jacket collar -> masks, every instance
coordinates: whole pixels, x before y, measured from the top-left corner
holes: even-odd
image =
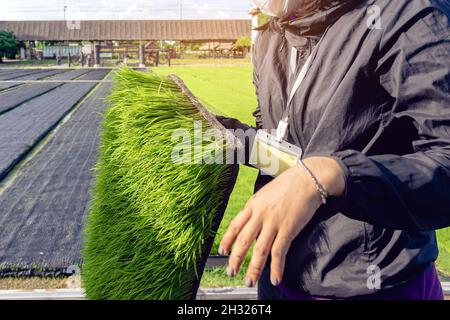
[[[304,37],[319,38],[323,35],[328,28],[333,24],[343,15],[356,7],[363,0],[303,0],[305,3],[301,11],[286,19],[274,19],[273,21],[282,32],[288,31],[290,33]]]

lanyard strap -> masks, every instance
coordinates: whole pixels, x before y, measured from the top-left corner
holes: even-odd
[[[310,68],[313,55],[312,51],[307,60],[303,66],[298,76],[295,81],[289,96],[286,109],[280,122],[278,126],[276,135],[276,139],[280,142],[285,139],[286,139],[289,125],[289,118],[291,109],[292,101],[295,95],[305,78]],[[293,65],[293,59],[291,59],[291,70],[295,70],[295,67]],[[297,49],[293,48],[291,55],[292,54],[296,53]]]
[[[289,106],[290,106],[295,95],[306,76],[309,69],[310,68],[313,54],[311,53],[302,68],[291,90],[287,104]],[[294,48],[292,49],[298,52],[297,49]],[[294,69],[295,71],[295,66]],[[287,109],[290,107],[286,108]]]
[[[311,52],[307,60],[303,66],[297,78],[296,79],[289,96],[286,108],[282,118],[277,128],[276,136],[276,140],[280,142],[286,139],[287,137],[289,125],[289,118],[292,106],[292,102],[295,95],[305,78],[311,66],[313,60],[317,52],[319,46],[328,31],[329,28],[327,28],[321,38],[315,46]],[[298,62],[292,58],[293,53],[298,54],[298,50],[292,47],[291,60],[291,70],[295,70],[296,68],[295,64]]]

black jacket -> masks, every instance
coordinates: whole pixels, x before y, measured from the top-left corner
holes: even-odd
[[[295,46],[301,53],[298,59],[299,70],[319,38],[324,35],[306,78],[294,98],[292,108],[289,140],[303,148],[306,156],[332,156],[341,163],[347,178],[347,188],[345,197],[321,208],[312,221],[291,246],[287,259],[284,284],[313,295],[342,298],[370,294],[376,292],[367,283],[372,271],[380,268],[382,290],[396,287],[420,274],[436,260],[438,252],[434,230],[450,226],[450,6],[448,0],[353,0],[329,1],[309,0],[316,3],[313,10],[292,21],[273,20],[258,36],[254,53],[254,77],[259,106],[255,114],[259,128],[275,129],[282,116],[292,82],[289,69],[291,47]],[[381,13],[381,29],[369,28],[367,21],[378,8]],[[260,176],[256,184],[256,191],[271,179]],[[374,5],[376,10],[368,12],[368,8]]]

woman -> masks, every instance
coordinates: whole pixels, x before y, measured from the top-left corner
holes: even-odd
[[[263,12],[275,17],[258,35],[254,55],[254,81],[257,91],[259,106],[256,115],[258,129],[276,129],[285,115],[289,115],[287,141],[304,149],[303,165],[297,165],[274,179],[259,175],[254,194],[243,211],[236,216],[221,242],[220,254],[228,254],[234,244],[229,260],[228,275],[236,275],[250,246],[255,242],[251,263],[246,273],[246,285],[258,285],[259,299],[443,299],[434,263],[438,255],[435,230],[450,226],[450,8],[447,0],[268,0],[258,1]],[[306,70],[306,76],[296,89],[299,75]],[[294,96],[288,104],[291,91]]]

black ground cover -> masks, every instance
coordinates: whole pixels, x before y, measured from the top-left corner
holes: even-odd
[[[17,107],[22,104],[46,93],[64,84],[65,83],[59,82],[61,83],[36,83],[24,86],[15,90],[10,91],[0,94],[0,115],[9,111]]]
[[[14,80],[18,79],[22,80],[22,78],[28,75],[33,75],[45,72],[47,70],[43,69],[16,69],[18,70],[14,70],[14,72],[5,74],[4,75],[0,74],[0,80]]]
[[[87,212],[93,175],[92,169],[96,162],[99,126],[102,119],[101,112],[105,107],[104,97],[108,96],[111,86],[110,82],[99,85],[87,99],[74,112],[66,123],[62,124],[40,151],[20,169],[12,183],[0,195],[0,276],[43,275],[56,275],[71,272],[70,266],[79,264],[81,259],[82,233]]]
[[[0,115],[0,181],[4,178],[19,161],[28,154],[30,150],[54,128],[64,117],[95,85],[95,83],[71,83],[62,86],[32,100],[27,102],[20,107],[4,114]]]
[[[61,75],[62,77],[65,73],[69,74],[74,71],[71,70],[73,69],[51,69],[44,72],[35,74],[27,75],[18,79],[16,79],[17,81],[28,80],[39,80],[43,79],[57,75]],[[23,85],[20,83],[11,83],[5,82],[7,83],[0,83],[0,91],[7,89],[9,89]]]
[[[0,115],[5,113],[17,107],[34,98],[42,95],[65,84],[63,83],[53,83],[36,83],[27,85],[12,91],[5,92],[4,94],[0,94]],[[52,80],[69,80],[81,77],[80,79],[89,80],[101,80],[110,70],[103,70],[75,70],[52,77]]]
[[[23,69],[11,68],[3,68],[5,69],[0,69],[0,75],[3,76],[15,73],[21,70],[25,70]]]
[[[82,69],[75,69],[62,74],[57,75],[52,77],[51,80],[72,80],[77,78],[90,72],[90,70]]]
[[[39,80],[56,75],[61,74],[63,74],[72,70],[74,69],[46,69],[45,71],[30,75],[29,75],[22,77],[19,78],[18,81],[27,80]]]
[[[80,76],[80,80],[101,80],[112,70],[110,69],[95,69],[86,74],[81,77]]]

